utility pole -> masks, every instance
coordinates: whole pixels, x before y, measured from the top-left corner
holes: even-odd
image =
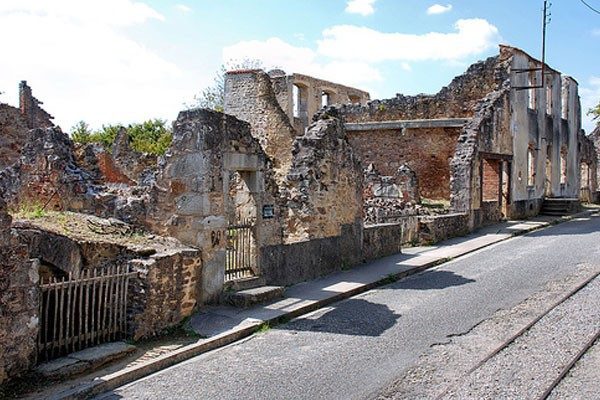
[[[512,88],[516,90],[523,90],[544,88],[545,73],[546,67],[546,37],[547,27],[551,20],[551,14],[549,11],[552,5],[548,0],[544,0],[543,5],[542,32],[542,46],[541,63],[541,67],[537,68],[529,68],[513,69],[512,71],[516,73],[536,73],[537,71],[541,71],[541,82],[538,83],[536,78],[532,81],[533,85],[521,86]]]
[[[542,66],[541,73],[542,87],[544,84],[545,61],[546,43],[546,30],[548,23],[548,1],[544,0],[543,16],[542,31]]]

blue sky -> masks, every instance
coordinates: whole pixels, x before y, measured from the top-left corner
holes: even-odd
[[[278,66],[289,72],[301,72],[368,90],[374,98],[392,97],[396,94],[434,93],[474,62],[497,53],[499,42],[519,47],[537,57],[541,54],[542,0],[450,0],[441,2],[420,0],[143,0],[51,0],[0,0],[0,52],[3,56],[0,67],[0,101],[16,104],[18,81],[26,79],[62,128],[68,130],[77,120],[85,120],[97,128],[103,123],[127,123],[155,117],[171,120],[205,86],[210,84],[219,65],[232,59],[260,58],[267,67]],[[551,66],[577,79],[585,110],[600,100],[600,15],[593,12],[578,0],[554,0],[548,29],[547,60]],[[592,6],[600,10],[600,0],[585,0]],[[593,124],[587,119],[584,126],[589,130]]]

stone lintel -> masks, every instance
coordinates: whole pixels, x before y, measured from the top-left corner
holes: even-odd
[[[429,128],[462,128],[464,125],[471,120],[467,118],[446,118],[442,119],[430,119],[408,120],[383,121],[359,123],[346,123],[345,127],[347,131],[359,131],[382,130],[408,129]]]

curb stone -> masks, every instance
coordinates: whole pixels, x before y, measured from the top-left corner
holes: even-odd
[[[257,321],[246,327],[232,330],[213,337],[207,342],[191,344],[136,366],[124,369],[117,372],[96,378],[91,382],[80,385],[53,395],[48,399],[86,399],[112,390],[202,354],[228,345],[255,334],[266,324],[271,327],[309,313],[334,303],[357,295],[381,286],[389,284],[406,277],[430,269],[439,265],[498,243],[561,223],[570,221],[577,218],[589,216],[598,210],[587,210],[573,215],[560,217],[548,222],[542,222],[537,226],[521,229],[497,240],[466,251],[455,257],[445,257],[425,263],[424,265],[384,277],[375,281],[315,302],[273,318]]]

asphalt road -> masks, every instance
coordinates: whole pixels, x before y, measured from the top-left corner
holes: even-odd
[[[417,361],[418,356],[434,344],[446,341],[448,336],[464,333],[499,309],[512,307],[542,288],[548,281],[560,279],[568,275],[578,263],[600,263],[600,218],[595,217],[588,220],[573,221],[501,243],[445,264],[437,268],[341,302],[219,350],[202,355],[101,396],[100,398],[155,399],[360,399],[374,396]]]

